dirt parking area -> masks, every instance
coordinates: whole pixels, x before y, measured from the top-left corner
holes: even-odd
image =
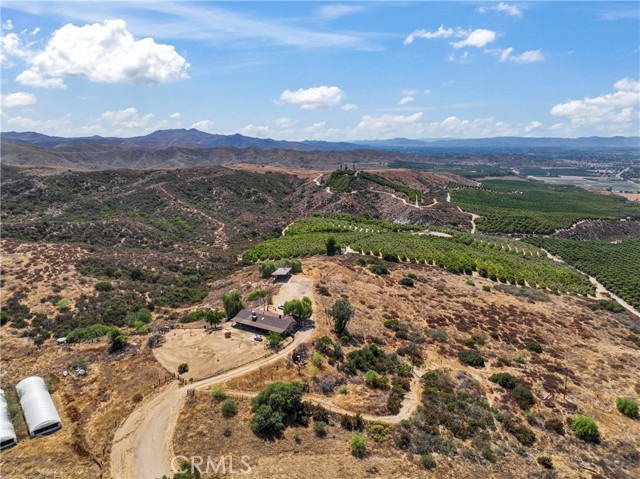
[[[198,379],[212,376],[248,363],[270,354],[263,342],[254,341],[255,334],[234,328],[230,325],[211,332],[203,329],[176,329],[169,332],[165,335],[165,341],[162,346],[153,350],[155,358],[169,371],[173,373],[177,372],[178,366],[183,363],[189,364],[189,372],[181,376],[187,379]],[[231,338],[225,338],[225,332],[231,332]]]

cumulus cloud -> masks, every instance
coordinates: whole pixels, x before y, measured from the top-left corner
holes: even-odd
[[[32,70],[25,70],[16,77],[15,80],[22,85],[40,88],[52,88],[65,89],[66,87],[62,78],[43,78],[39,72]]]
[[[175,112],[169,115],[171,119],[176,120],[180,120],[181,117],[181,113],[179,112]]]
[[[400,105],[404,105],[411,102],[415,101],[415,97],[410,95],[402,97],[398,103]]]
[[[6,30],[8,31],[13,30],[14,27],[11,19],[8,19],[0,25],[2,30]]]
[[[281,104],[286,103],[300,105],[300,110],[318,110],[327,109],[339,105],[346,97],[345,93],[339,88],[335,86],[322,86],[306,89],[301,88],[295,91],[285,90],[276,102]]]
[[[278,118],[275,120],[275,124],[280,128],[290,128],[296,123],[293,119],[286,117],[280,117],[282,118]]]
[[[37,103],[37,97],[33,94],[25,92],[17,92],[4,95],[0,95],[0,105],[4,108],[12,108],[16,107],[32,105]]]
[[[467,34],[465,38],[459,41],[452,43],[452,46],[457,49],[465,47],[473,47],[482,48],[496,39],[496,34],[494,31],[485,29],[475,29]]]
[[[192,124],[190,128],[194,128],[201,131],[211,133],[213,132],[214,124],[214,122],[210,120],[206,119],[198,121]]]
[[[357,104],[351,103],[347,103],[342,106],[342,110],[347,111],[351,111],[356,110],[359,108]]]
[[[25,60],[29,58],[32,53],[23,43],[20,37],[14,33],[9,33],[5,35],[0,34],[0,63],[4,66],[13,66],[10,59],[13,57]]]
[[[519,7],[514,5],[510,5],[503,2],[501,2],[496,5],[487,7],[483,6],[478,8],[479,13],[486,13],[490,11],[496,11],[500,13],[503,13],[509,16],[521,18],[523,17],[523,14]]]
[[[525,132],[529,133],[530,132],[542,126],[542,123],[538,121],[531,121],[525,128]]]
[[[336,135],[340,133],[339,129],[327,127],[326,122],[322,121],[313,124],[303,129],[306,138],[309,138],[317,140],[328,140],[335,139]]]
[[[613,84],[615,92],[601,95],[596,97],[586,97],[581,100],[573,100],[557,104],[551,108],[550,113],[555,116],[568,118],[571,129],[577,129],[587,126],[592,126],[601,132],[615,132],[638,121],[639,116],[638,107],[640,103],[640,81],[629,78],[624,78]]]
[[[68,24],[55,31],[44,49],[31,56],[28,61],[32,71],[40,75],[58,79],[67,76],[82,77],[94,82],[158,84],[172,82],[186,78],[189,65],[185,59],[179,55],[171,45],[159,44],[151,38],[136,39],[127,29],[124,20],[106,20],[101,24],[93,24],[80,27]],[[43,80],[45,86],[47,80]]]
[[[446,28],[442,24],[437,30],[433,31],[428,31],[423,29],[419,29],[415,30],[411,33],[405,38],[404,43],[406,45],[412,44],[416,38],[429,39],[450,38],[454,33],[454,28]]]
[[[271,133],[270,127],[267,125],[259,125],[249,124],[240,129],[240,133],[247,136],[258,137],[268,137]]]
[[[137,109],[133,107],[130,107],[122,110],[106,111],[101,115],[99,119],[107,122],[116,127],[129,129],[136,128],[140,128],[146,126],[149,121],[155,116],[151,113],[142,116],[138,113]]]
[[[377,137],[383,137],[396,134],[406,125],[418,122],[423,116],[423,112],[417,112],[411,115],[394,115],[386,114],[378,116],[364,115],[355,129],[358,134],[371,134]]]

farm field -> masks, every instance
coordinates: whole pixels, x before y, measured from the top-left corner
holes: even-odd
[[[640,206],[629,202],[620,197],[596,194],[574,186],[558,185],[553,186],[532,182],[491,180],[483,182],[482,188],[473,188],[460,185],[451,185],[456,189],[450,193],[452,201],[463,209],[483,216],[477,220],[477,228],[482,232],[529,234],[551,234],[557,229],[570,227],[574,223],[583,219],[615,219],[640,216]]]
[[[243,258],[252,261],[316,255],[325,253],[327,240],[332,236],[338,245],[344,249],[349,248],[364,255],[379,256],[392,261],[406,261],[425,264],[434,264],[456,274],[477,274],[503,283],[535,285],[555,291],[582,294],[594,294],[594,289],[586,277],[565,266],[549,260],[538,248],[508,239],[482,235],[472,235],[454,230],[443,230],[450,238],[428,235],[416,235],[404,232],[392,232],[383,230],[381,225],[392,226],[383,223],[378,225],[376,231],[371,231],[372,225],[363,220],[360,224],[358,218],[344,216],[338,217],[317,217],[302,220],[290,226],[283,237],[265,241],[254,246],[244,253]]]
[[[623,299],[637,309],[640,308],[640,239],[609,243],[598,241],[578,241],[550,238],[527,238],[527,242],[539,246],[560,257],[573,266],[586,273],[593,276],[609,290]]]

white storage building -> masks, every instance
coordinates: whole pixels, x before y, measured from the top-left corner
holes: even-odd
[[[14,427],[9,414],[7,401],[6,400],[4,391],[0,388],[0,450],[3,450],[16,444],[17,444],[17,438]]]
[[[51,433],[61,428],[61,421],[54,403],[46,387],[44,380],[39,377],[33,376],[25,379],[18,383],[16,387],[29,432],[31,437],[39,436]]]

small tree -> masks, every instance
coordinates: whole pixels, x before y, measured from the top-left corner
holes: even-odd
[[[354,433],[350,440],[350,446],[352,454],[356,457],[360,458],[364,456],[366,452],[366,448],[368,441],[367,437],[360,433]]]
[[[326,244],[326,252],[327,256],[334,256],[339,250],[339,249],[336,242],[335,237],[331,236],[327,239]]]
[[[227,317],[230,319],[236,316],[245,306],[245,305],[239,292],[234,289],[227,294],[222,297],[224,307]]]
[[[274,262],[270,261],[265,261],[261,263],[260,263],[258,267],[260,274],[262,278],[269,278],[273,272],[277,269],[277,265]]]
[[[579,416],[574,418],[571,424],[572,429],[576,437],[585,441],[597,443],[600,439],[600,435],[598,427],[596,423],[592,418],[584,416]]]
[[[283,338],[281,334],[272,331],[268,333],[266,337],[267,345],[270,349],[277,350],[280,348],[282,341],[283,343]]]
[[[284,314],[290,315],[299,322],[303,324],[311,318],[313,311],[312,304],[310,298],[305,296],[300,300],[294,299],[284,303],[283,310]]]
[[[341,298],[336,301],[328,312],[329,315],[333,318],[334,324],[334,329],[338,336],[341,336],[347,333],[347,325],[354,315],[355,311],[348,300]]]
[[[109,343],[110,343],[109,351],[112,353],[119,351],[125,348],[128,344],[128,339],[119,329],[115,328],[110,330],[108,334]]]
[[[234,400],[229,398],[223,401],[221,405],[221,411],[224,417],[228,418],[232,417],[236,415],[238,411],[238,403]]]
[[[110,291],[114,288],[113,287],[112,283],[107,281],[101,281],[96,283],[94,287],[97,291],[106,292]]]
[[[189,367],[187,363],[183,363],[179,365],[177,370],[179,374],[184,374],[188,372],[189,371]]]
[[[202,315],[205,321],[215,328],[219,327],[218,326],[226,316],[224,312],[218,310],[214,310],[207,308],[202,311]]]
[[[313,425],[314,431],[318,436],[325,436],[326,434],[326,430],[327,424],[326,422],[321,420],[316,420],[318,421],[314,421]]]
[[[226,399],[226,393],[223,387],[221,386],[213,386],[211,389],[210,393],[213,400],[218,401],[222,401]]]

